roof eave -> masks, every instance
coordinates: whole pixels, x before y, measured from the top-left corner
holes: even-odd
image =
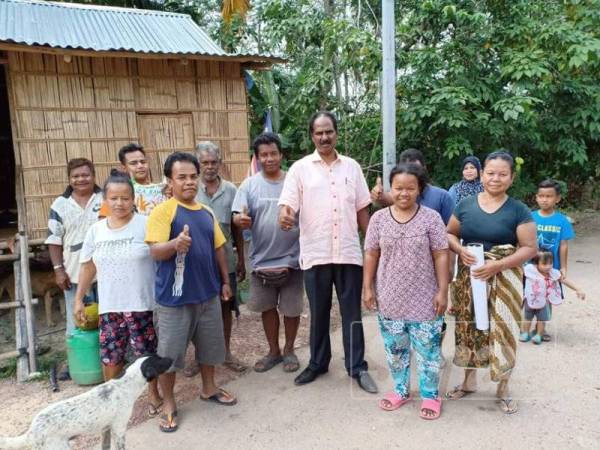
[[[286,63],[285,59],[279,57],[258,55],[233,54],[219,55],[196,53],[155,53],[139,52],[123,50],[99,50],[75,48],[61,48],[39,45],[31,45],[4,41],[0,41],[0,50],[9,51],[41,53],[76,56],[99,57],[129,58],[152,59],[175,59],[206,60],[241,63],[246,68],[254,70],[268,70],[275,64]]]

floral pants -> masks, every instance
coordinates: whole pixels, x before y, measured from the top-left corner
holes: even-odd
[[[379,323],[385,349],[389,369],[395,384],[395,391],[404,398],[409,397],[410,385],[410,352],[411,348],[415,351],[417,364],[420,394],[422,398],[436,399],[439,395],[438,389],[441,358],[441,337],[443,321],[442,317],[429,321],[414,321],[392,320],[379,316]]]

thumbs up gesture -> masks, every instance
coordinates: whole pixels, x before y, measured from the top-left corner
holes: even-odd
[[[252,226],[252,219],[248,214],[248,210],[247,206],[244,206],[242,211],[239,215],[238,221],[239,225],[239,227],[245,230],[246,229],[250,229]]]
[[[288,205],[284,205],[280,207],[279,218],[279,223],[282,229],[286,231],[290,230],[294,227],[295,223],[295,214],[292,208]]]
[[[192,240],[189,234],[189,226],[186,224],[181,232],[175,240],[175,248],[178,253],[187,253],[191,245]]]
[[[375,186],[372,188],[371,193],[371,200],[374,202],[378,202],[383,198],[384,188],[383,190],[383,185],[381,177],[377,177]]]

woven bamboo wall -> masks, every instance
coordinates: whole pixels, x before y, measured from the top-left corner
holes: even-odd
[[[29,238],[45,237],[48,210],[55,197],[61,194],[67,184],[66,163],[72,157],[87,157],[95,163],[98,184],[102,183],[112,167],[118,167],[117,152],[120,147],[130,142],[140,142],[149,154],[154,181],[162,178],[162,165],[167,155],[175,150],[193,151],[195,144],[203,140],[211,140],[220,146],[225,163],[224,176],[239,184],[245,176],[249,161],[248,152],[249,144],[246,94],[240,64],[209,61],[190,61],[186,64],[176,60],[75,57],[68,64],[61,55],[9,52],[9,89],[15,139],[15,158],[22,166]]]

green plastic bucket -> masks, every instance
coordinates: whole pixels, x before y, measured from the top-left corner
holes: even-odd
[[[67,356],[70,375],[74,382],[80,385],[91,385],[100,383],[104,381],[102,371],[100,355],[99,330],[93,330],[89,331],[81,330],[76,328],[73,332],[67,339]]]

